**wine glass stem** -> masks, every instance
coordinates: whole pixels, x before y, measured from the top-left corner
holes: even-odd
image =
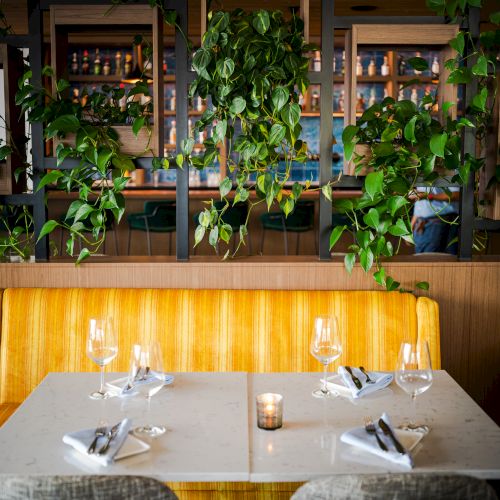
[[[416,416],[416,399],[417,395],[412,393],[411,398],[412,404],[411,402],[412,413],[410,419],[410,426],[415,426],[416,424],[417,419]]]
[[[322,391],[325,395],[326,394],[328,393],[327,382],[328,366],[325,362],[324,366],[324,370],[323,383]]]
[[[105,393],[104,388],[104,365],[101,365],[100,376],[100,388],[99,393],[103,394]]]
[[[151,397],[149,394],[147,397],[147,422],[146,426],[147,428],[151,427]]]

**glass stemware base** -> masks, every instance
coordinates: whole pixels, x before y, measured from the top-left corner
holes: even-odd
[[[321,388],[319,388],[312,391],[312,396],[316,398],[327,398],[325,399],[331,398],[335,398],[339,395],[338,392],[329,390],[325,391]]]
[[[147,437],[154,438],[162,435],[166,432],[166,428],[164,426],[154,425],[147,425],[134,428],[132,432],[136,437]]]
[[[399,429],[407,431],[418,432],[425,435],[429,433],[430,431],[430,427],[424,424],[406,423],[398,426]]]
[[[97,400],[101,400],[110,398],[112,396],[111,393],[98,391],[96,391],[89,394],[89,398],[92,399]]]

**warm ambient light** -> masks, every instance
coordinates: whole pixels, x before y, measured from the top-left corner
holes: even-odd
[[[130,72],[122,79],[122,83],[134,84],[141,80],[146,78],[148,84],[153,82],[151,75],[144,73],[143,65],[142,52],[142,44],[138,44],[134,46],[135,65],[134,69]]]

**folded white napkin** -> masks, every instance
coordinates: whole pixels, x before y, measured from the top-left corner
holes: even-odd
[[[115,456],[122,446],[127,438],[132,422],[129,418],[121,421],[116,435],[111,442],[109,447],[106,453],[99,455],[98,451],[104,446],[107,441],[107,436],[99,437],[96,448],[96,453],[88,454],[87,451],[95,437],[95,428],[68,433],[63,436],[63,442],[71,446],[76,450],[83,454],[90,459],[104,466],[110,465],[113,461]],[[109,432],[113,426],[107,426],[107,432]]]
[[[393,373],[370,371],[367,372],[370,378],[375,383],[368,383],[366,375],[358,368],[354,367],[350,367],[354,376],[358,379],[361,384],[361,388],[358,388],[355,384],[351,376],[345,368],[344,366],[339,366],[338,372],[341,376],[344,383],[350,390],[353,398],[358,398],[384,388],[391,384],[393,377]]]
[[[108,381],[106,385],[112,389],[114,395],[119,397],[122,396],[131,396],[137,393],[134,388],[140,385],[144,385],[152,382],[154,378],[153,374],[149,374],[145,379],[134,381],[129,387],[129,378],[125,377],[109,382]],[[164,384],[168,385],[174,382],[174,376],[169,374],[164,373]]]
[[[406,453],[402,454],[398,452],[391,438],[383,433],[378,423],[378,418],[374,423],[377,434],[381,440],[387,447],[388,452],[381,449],[374,434],[369,434],[364,427],[360,427],[352,429],[343,433],[340,438],[342,442],[349,444],[381,457],[392,462],[410,469],[414,466],[413,458],[410,452],[405,447]],[[392,431],[395,432],[391,424],[390,418],[384,412],[381,417]]]

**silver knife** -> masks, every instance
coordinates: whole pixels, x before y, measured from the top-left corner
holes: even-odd
[[[345,366],[346,371],[349,373],[353,382],[358,389],[361,390],[362,388],[363,387],[361,382],[353,373],[350,366]]]
[[[116,436],[121,422],[113,426],[107,434],[107,440],[105,444],[99,449],[98,454],[101,455],[106,453],[110,446],[111,442]]]
[[[381,418],[380,418],[378,422],[379,426],[385,435],[389,437],[392,441],[397,451],[401,454],[406,454],[406,450],[405,449],[398,440],[390,428],[385,421]]]

